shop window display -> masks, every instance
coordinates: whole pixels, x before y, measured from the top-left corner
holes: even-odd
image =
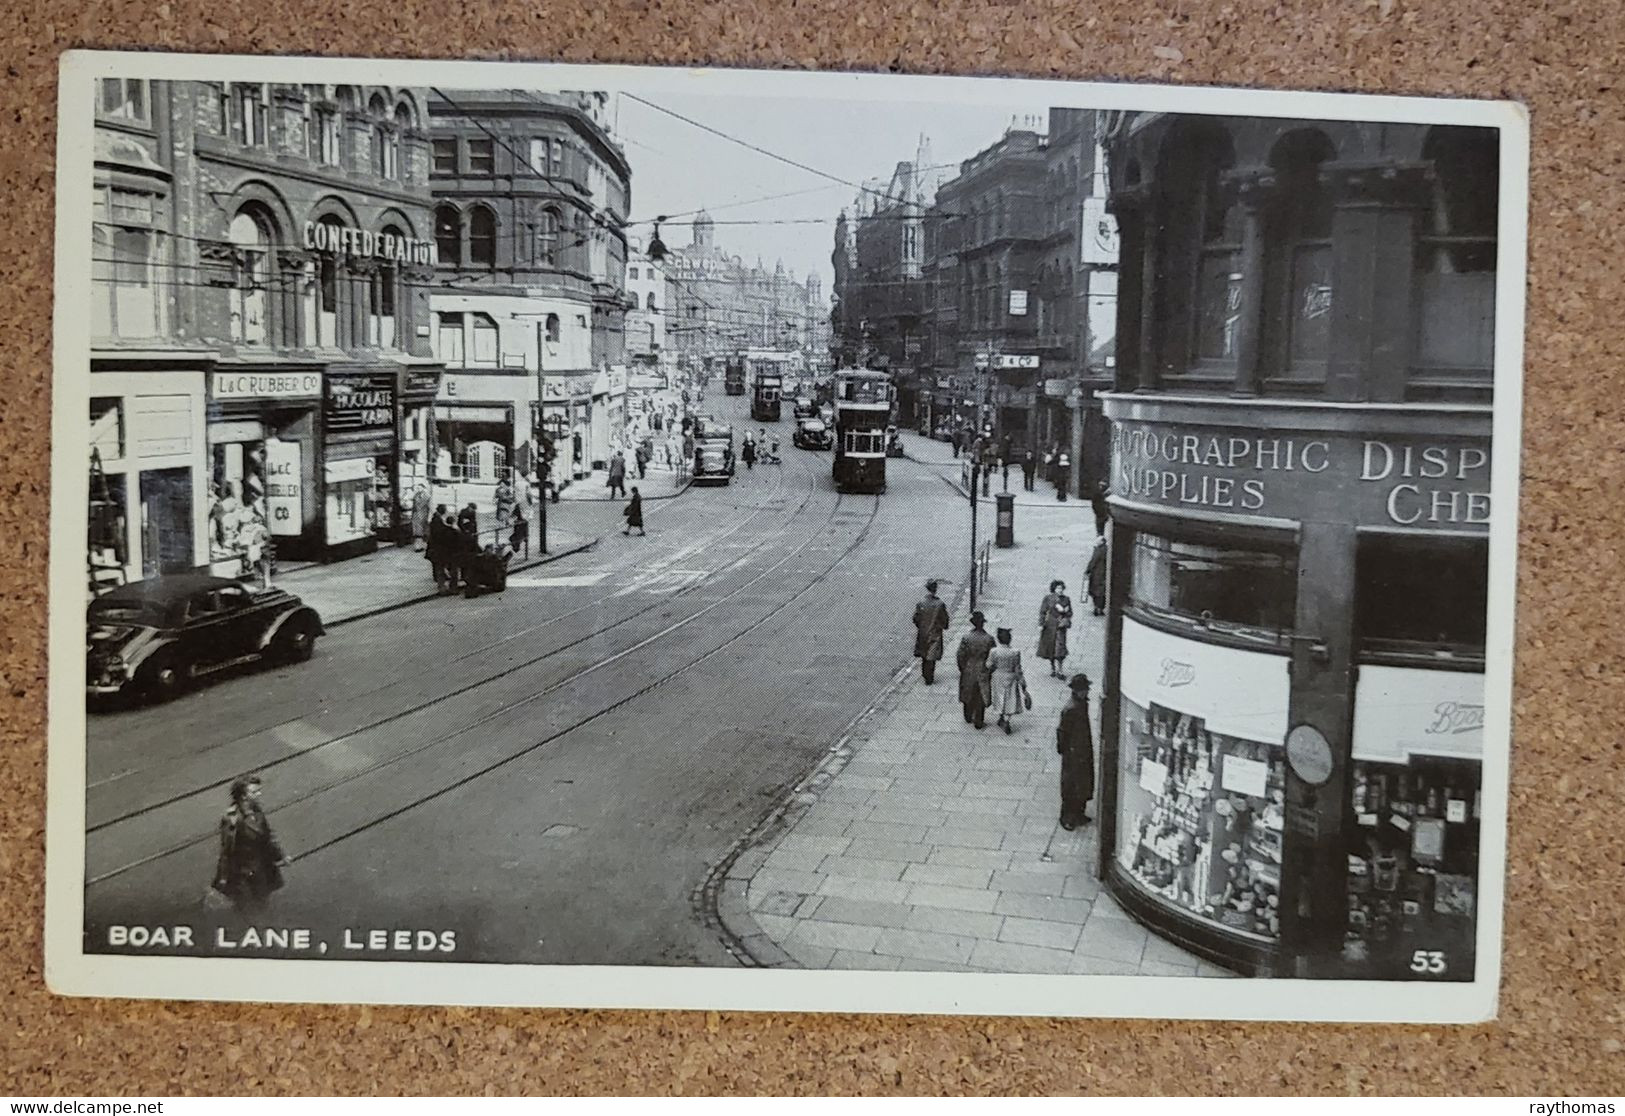
[[[271,556],[272,542],[266,515],[266,444],[262,441],[219,444],[212,447],[213,479],[209,512],[209,543],[211,568],[227,576],[249,577]]]
[[[1236,934],[1274,942],[1279,937],[1281,869],[1285,771],[1281,748],[1209,731],[1204,719],[1156,704],[1141,706],[1125,696],[1121,700],[1121,722],[1118,860],[1126,874],[1163,903]]]
[[[1480,772],[1478,763],[1414,757],[1406,764],[1355,761],[1352,771],[1352,816],[1348,846],[1348,917],[1343,958],[1360,976],[1402,978],[1416,974],[1445,979],[1455,976],[1470,980],[1474,969],[1480,804]]]

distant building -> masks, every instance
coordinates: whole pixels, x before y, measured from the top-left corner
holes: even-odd
[[[665,374],[675,367],[675,353],[670,350],[667,340],[666,319],[668,291],[665,262],[650,260],[643,244],[632,243],[629,247],[625,287],[630,305],[626,318],[626,357],[634,370]]]
[[[800,281],[780,260],[770,272],[760,259],[748,266],[738,255],[728,255],[716,241],[714,220],[703,210],[693,219],[689,246],[670,249],[666,261],[666,333],[680,360],[692,367],[718,367],[727,353],[743,348],[788,349],[803,353],[808,363],[817,363],[828,350],[829,329],[821,279],[813,274]]]
[[[513,90],[486,90],[431,97],[434,212],[440,283],[432,301],[436,350],[448,369],[436,406],[435,479],[493,484],[516,466],[522,476],[533,472],[537,436],[544,433],[557,444],[556,477],[579,475],[606,462],[625,422],[627,278],[625,221],[630,200],[630,166],[603,124],[603,93],[535,93]]]

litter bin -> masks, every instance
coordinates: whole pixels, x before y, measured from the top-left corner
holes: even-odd
[[[1008,492],[996,493],[997,506],[996,527],[996,545],[1001,548],[1009,548],[1013,546],[1014,500],[1016,495]]]

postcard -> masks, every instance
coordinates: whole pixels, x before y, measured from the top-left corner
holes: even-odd
[[[1444,1022],[1495,1016],[1504,893],[1528,148],[1526,113],[1505,103],[1043,81],[571,65],[72,52],[61,64],[53,456],[47,981],[60,994],[207,999]]]

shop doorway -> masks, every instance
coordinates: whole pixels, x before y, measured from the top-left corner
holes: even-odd
[[[187,467],[142,472],[140,479],[143,578],[189,570],[195,565],[194,552],[192,470]]]

